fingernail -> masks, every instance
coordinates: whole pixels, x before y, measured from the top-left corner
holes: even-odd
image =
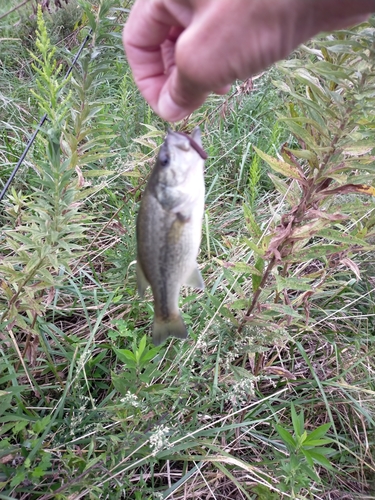
[[[158,105],[158,113],[163,119],[167,121],[174,122],[178,121],[186,117],[188,113],[185,109],[179,106],[173,101],[169,92],[161,93],[159,100]]]

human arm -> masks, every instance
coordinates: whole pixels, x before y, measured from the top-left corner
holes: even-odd
[[[136,82],[142,94],[156,112],[165,120],[178,121],[200,106],[210,92],[225,93],[234,80],[247,78],[263,70],[274,62],[288,56],[293,49],[319,32],[343,28],[365,20],[368,14],[375,11],[375,0],[136,0],[124,29],[123,38],[125,50]]]

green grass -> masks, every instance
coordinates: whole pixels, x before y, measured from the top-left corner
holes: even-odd
[[[373,248],[349,256],[360,267],[361,281],[348,266],[336,265],[326,256],[292,264],[285,277],[314,282],[315,293],[304,303],[300,289],[276,289],[284,270],[277,268],[260,294],[259,315],[238,334],[238,326],[252,300],[256,275],[253,270],[256,260],[248,242],[264,241],[265,249],[283,214],[289,212],[287,199],[275,190],[266,163],[258,160],[252,145],[276,158],[283,144],[296,148],[297,140],[275,113],[285,114],[290,98],[272,83],[285,77],[274,67],[255,81],[251,94],[234,86],[231,96],[213,96],[189,119],[189,128],[200,122],[204,146],[209,155],[206,165],[206,208],[199,261],[206,286],[205,292],[183,289],[180,303],[190,335],[187,342],[172,340],[157,349],[151,343],[152,296],[140,301],[135,289],[135,221],[140,198],[166,127],[142,99],[133,82],[118,37],[126,12],[113,10],[108,13],[88,7],[94,14],[97,46],[87,48],[67,89],[71,90],[71,114],[66,115],[66,135],[88,128],[80,145],[92,140],[86,158],[82,149],[77,157],[84,181],[78,186],[74,167],[66,183],[74,192],[79,218],[73,214],[66,223],[72,238],[75,223],[85,231],[75,240],[68,240],[65,256],[55,267],[41,259],[40,267],[14,300],[30,259],[38,253],[31,244],[43,229],[30,233],[32,222],[40,224],[37,189],[43,190],[49,127],[44,127],[2,206],[0,265],[0,354],[0,498],[44,499],[51,498],[166,499],[221,498],[272,500],[283,498],[375,498],[374,416],[375,412],[374,336],[375,312]],[[37,88],[29,51],[38,54],[29,30],[35,19],[19,25],[17,19],[30,19],[27,6],[0,21],[0,39],[11,36],[18,41],[2,45],[0,84],[2,114],[0,156],[2,162],[1,183],[5,183],[30,134],[43,113],[39,102],[29,91]],[[88,30],[86,13],[70,0],[68,7],[45,17],[48,33],[57,50],[55,56],[65,69]],[[374,206],[372,199],[345,193],[326,204],[351,216],[357,237],[373,238]],[[84,125],[79,122],[82,106],[98,112]],[[71,159],[72,143],[64,142],[61,157]],[[317,253],[322,242],[317,236],[309,243]],[[302,443],[315,430],[316,442],[310,446]],[[30,240],[12,240],[14,230]],[[307,64],[313,60],[302,53],[296,55]],[[97,48],[99,56],[90,61],[90,51]]]

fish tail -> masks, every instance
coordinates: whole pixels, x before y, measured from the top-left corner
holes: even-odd
[[[155,316],[153,326],[153,341],[154,345],[158,346],[163,342],[170,336],[178,338],[183,339],[187,338],[188,334],[186,327],[184,323],[180,314],[176,314],[173,318],[166,320],[160,319]]]

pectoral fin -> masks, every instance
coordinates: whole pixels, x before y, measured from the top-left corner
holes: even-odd
[[[192,203],[190,197],[189,199],[171,209],[171,212],[175,214],[179,222],[184,224],[190,221],[192,212]]]
[[[191,287],[203,290],[205,286],[204,285],[203,279],[199,270],[196,266],[190,275],[184,283],[184,285],[191,286]]]
[[[137,283],[137,287],[138,293],[142,299],[143,295],[144,296],[145,291],[149,285],[149,283],[146,278],[143,271],[142,267],[139,261],[140,260],[137,260],[136,269]]]

